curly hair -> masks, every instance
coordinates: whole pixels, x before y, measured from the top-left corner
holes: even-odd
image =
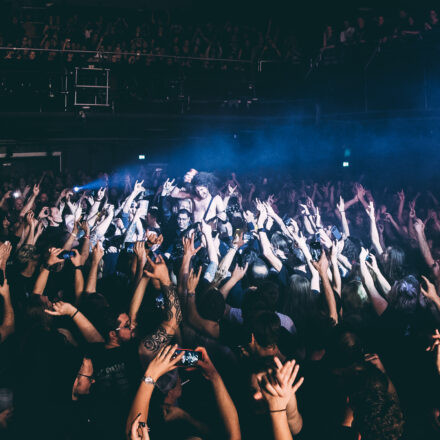
[[[195,187],[198,186],[203,186],[207,187],[211,195],[216,195],[218,191],[217,186],[217,180],[215,176],[211,173],[205,172],[198,172],[194,177],[191,182],[192,188],[193,193],[195,193]]]
[[[350,404],[353,410],[354,419],[353,426],[361,435],[363,440],[396,440],[402,437],[404,421],[402,412],[395,398],[388,391],[388,380],[385,374],[372,365],[365,365],[355,371],[349,382],[349,388],[348,393]]]

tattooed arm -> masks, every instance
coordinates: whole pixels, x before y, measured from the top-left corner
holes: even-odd
[[[145,269],[145,274],[149,277],[153,279],[159,280],[164,298],[166,319],[160,325],[157,330],[145,337],[141,342],[139,349],[139,353],[142,358],[152,359],[163,346],[169,344],[175,335],[182,320],[182,314],[179,299],[176,291],[176,287],[171,283],[169,276],[167,267],[160,256],[155,263],[147,256],[147,260],[151,268],[151,272]]]

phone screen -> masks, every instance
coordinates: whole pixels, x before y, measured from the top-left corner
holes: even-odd
[[[60,254],[60,258],[64,259],[66,259],[64,260],[69,259],[75,255],[73,251],[65,251]]]
[[[342,237],[342,235],[336,226],[332,226],[331,231],[332,234],[335,239],[339,241]]]
[[[175,352],[176,356],[183,352],[184,354],[183,358],[177,363],[178,366],[185,367],[192,367],[196,366],[196,365],[201,358],[201,352],[193,350],[181,349],[177,349]]]

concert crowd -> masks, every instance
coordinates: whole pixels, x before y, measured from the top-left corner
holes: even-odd
[[[440,199],[437,190],[385,186],[378,180],[298,181],[291,175],[214,174],[191,169],[183,176],[168,175],[159,168],[149,174],[145,169],[91,178],[82,173],[30,175],[2,180],[0,207],[0,433],[2,439],[222,439],[432,439],[440,437]]]
[[[219,65],[223,70],[240,68],[240,64],[201,64],[193,59],[222,59],[226,61],[247,61],[270,60],[296,64],[306,62],[315,55],[318,48],[313,42],[320,40],[322,49],[327,50],[339,47],[384,43],[403,39],[430,38],[439,34],[439,19],[436,9],[412,12],[402,9],[391,14],[385,14],[379,11],[372,11],[368,14],[355,14],[340,18],[340,23],[329,23],[324,27],[322,40],[313,34],[314,25],[309,32],[296,29],[294,25],[287,26],[270,19],[260,23],[247,24],[233,21],[203,23],[183,22],[176,16],[151,12],[116,16],[109,11],[102,15],[77,13],[58,15],[48,15],[38,20],[25,15],[20,18],[16,15],[4,14],[0,36],[0,45],[11,48],[2,54],[1,59],[28,61],[33,63],[51,61],[62,61],[68,64],[103,61],[112,64],[137,64],[147,66],[166,63],[171,66],[212,68]],[[90,53],[79,53],[75,51],[101,52],[100,58]],[[23,51],[13,51],[13,47],[30,48]],[[182,57],[187,59],[171,58]]]

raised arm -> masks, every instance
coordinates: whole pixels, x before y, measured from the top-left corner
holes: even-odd
[[[37,278],[34,287],[33,292],[34,294],[43,295],[48,279],[50,272],[51,267],[58,263],[62,263],[64,261],[57,256],[64,250],[63,249],[51,248],[50,247],[49,251],[49,257],[47,261],[41,268],[40,273]]]
[[[104,340],[100,334],[89,320],[75,307],[71,304],[63,301],[59,301],[52,304],[53,310],[46,309],[45,312],[50,315],[55,316],[69,316],[72,320],[77,326],[86,341],[90,343],[97,343],[104,342]]]
[[[425,225],[420,219],[416,219],[414,223],[414,228],[416,233],[416,237],[420,250],[427,265],[431,268],[433,268],[435,264],[435,260],[432,256],[425,234],[424,229],[425,231]]]
[[[361,274],[363,281],[364,285],[371,300],[374,308],[378,316],[381,316],[388,306],[388,302],[380,295],[375,286],[371,275],[366,264],[366,257],[368,256],[368,252],[366,249],[362,248],[360,255],[360,264]]]
[[[99,264],[104,255],[104,250],[99,240],[94,247],[92,251],[92,261],[87,281],[85,291],[87,293],[96,293],[97,275]]]
[[[194,234],[189,238],[183,238],[183,243],[184,253],[182,263],[179,274],[178,281],[178,286],[177,291],[180,296],[184,296],[187,289],[187,282],[190,271],[190,265],[192,257],[200,250],[202,246],[200,246],[197,248],[194,247]]]
[[[150,357],[159,351],[163,346],[168,344],[174,336],[182,320],[182,314],[179,299],[177,295],[175,286],[171,282],[166,264],[160,255],[154,263],[147,255],[147,261],[151,270],[145,270],[145,274],[150,278],[158,280],[160,282],[165,302],[165,307],[166,319],[161,323],[159,327],[154,333],[149,335],[142,340],[141,353]]]
[[[381,287],[382,290],[385,295],[391,290],[391,286],[390,284],[383,275],[380,270],[377,263],[376,257],[372,254],[370,252],[369,256],[371,260],[371,263],[366,262],[367,266],[373,271],[376,276],[376,278]]]
[[[129,440],[149,440],[147,425],[150,400],[156,383],[160,377],[176,368],[176,364],[182,359],[184,353],[175,356],[177,345],[172,346],[168,345],[162,348],[153,360],[149,363],[132,404],[128,417],[126,427],[126,433]],[[142,436],[139,437],[138,431],[142,430]]]
[[[219,289],[225,299],[226,300],[231,290],[245,275],[247,271],[248,267],[248,263],[243,267],[241,267],[237,264],[232,273],[231,276],[227,282]]]
[[[2,323],[0,326],[0,344],[10,336],[14,332],[15,328],[15,316],[13,307],[11,302],[9,285],[7,279],[4,279],[3,285],[0,286],[0,296],[3,296],[4,307]]]
[[[339,296],[341,296],[341,290],[342,286],[341,277],[339,270],[338,261],[338,248],[337,243],[332,243],[331,252],[331,262],[332,268],[333,282],[333,286],[334,290],[338,293]]]
[[[337,206],[337,212],[340,214],[343,231],[345,235],[345,237],[349,237],[350,235],[349,227],[346,216],[345,205],[344,199],[340,195],[340,199],[336,206]]]
[[[241,435],[238,414],[234,404],[228,392],[220,375],[217,371],[209,357],[205,347],[199,347],[195,350],[202,352],[202,358],[199,360],[198,365],[200,367],[205,378],[211,383],[221,419],[225,428],[225,439],[232,440],[241,440]]]
[[[202,318],[197,311],[196,302],[196,289],[201,275],[202,267],[200,267],[197,274],[195,274],[192,268],[187,281],[187,301],[186,316],[189,324],[195,329],[215,339],[218,339],[220,335],[219,323]]]
[[[375,217],[375,213],[374,204],[373,202],[370,202],[366,209],[366,211],[370,220],[370,233],[372,244],[376,250],[379,256],[383,253],[383,249],[380,243],[379,234],[377,228]]]
[[[319,274],[323,285],[324,293],[326,301],[329,311],[329,317],[333,320],[335,324],[338,324],[339,317],[338,316],[335,297],[328,277],[328,261],[324,251],[322,251],[321,256],[318,262],[313,261],[312,263]]]
[[[296,401],[296,393],[304,381],[303,377],[296,381],[299,370],[299,366],[295,360],[287,361],[283,366],[277,357],[275,357],[276,369],[260,375],[258,381],[261,394],[267,403],[272,424],[273,434],[274,440],[293,440],[292,435],[298,434],[302,428],[302,418],[298,411]],[[296,415],[292,413],[292,402],[295,407]]]
[[[83,262],[81,256],[78,251],[75,249],[73,249],[74,255],[71,259],[71,262],[74,268],[74,280],[75,300],[75,304],[79,303],[81,296],[84,291],[84,277],[82,272],[83,266]]]
[[[403,188],[401,191],[396,194],[398,194],[399,202],[397,218],[400,225],[403,225],[403,210],[405,202],[405,194],[403,190]]]
[[[422,285],[421,288],[421,292],[428,300],[432,301],[440,313],[440,298],[438,295],[434,284],[429,281],[425,276],[422,276],[423,279],[426,286],[426,288],[425,289]]]
[[[32,209],[32,207],[34,204],[37,196],[39,195],[40,189],[39,185],[34,185],[32,194],[28,201],[22,209],[20,213],[20,217],[24,217],[24,216],[28,211]]]
[[[263,203],[257,200],[256,205],[259,212],[258,222],[257,222],[259,238],[263,253],[264,256],[275,269],[279,272],[282,268],[282,263],[280,259],[273,253],[267,234],[266,229],[264,228],[267,218],[267,213],[266,208]]]
[[[298,234],[293,234],[293,237],[299,248],[303,253],[307,262],[307,265],[312,275],[311,282],[311,289],[320,292],[320,278],[318,270],[315,267],[313,263],[311,254],[306,242],[306,239],[300,231]]]

